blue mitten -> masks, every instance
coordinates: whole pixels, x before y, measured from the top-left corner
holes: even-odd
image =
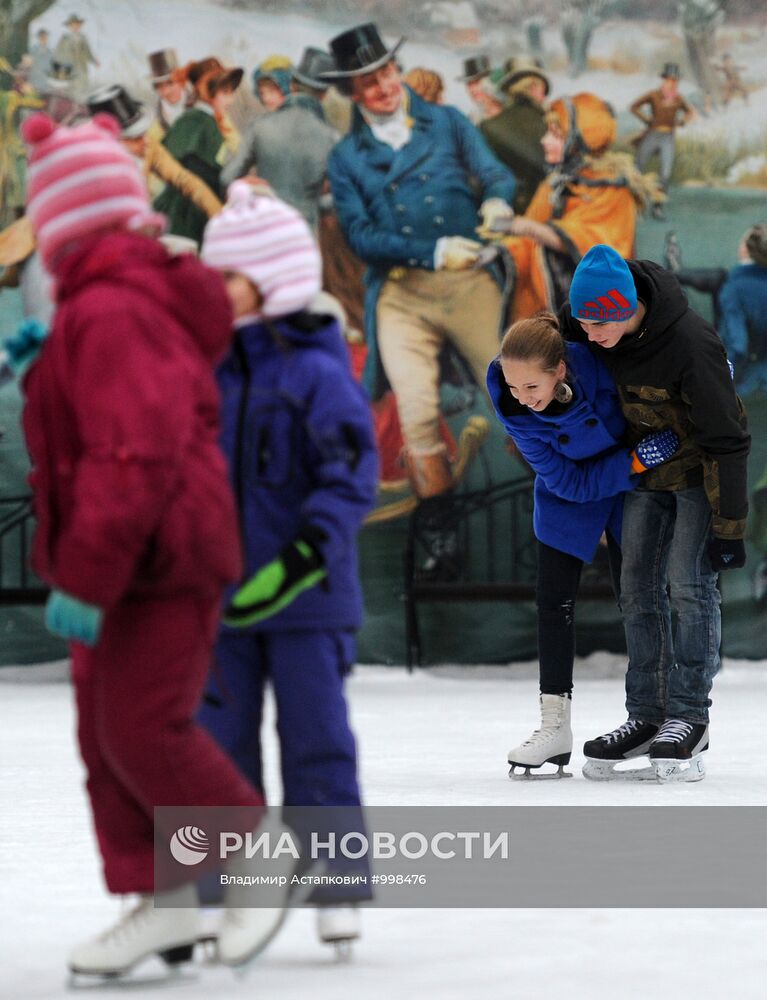
[[[7,363],[17,377],[21,376],[37,357],[48,334],[48,329],[37,319],[28,319],[21,323],[14,334],[3,341],[3,347],[7,355]]]
[[[82,601],[58,590],[53,590],[48,599],[45,610],[45,624],[49,631],[67,640],[77,641],[92,647],[97,643],[103,620],[103,612],[100,608]]]
[[[679,446],[679,438],[673,430],[665,430],[660,432],[648,435],[639,442],[633,452],[632,471],[636,473],[642,473],[663,463],[675,454]]]

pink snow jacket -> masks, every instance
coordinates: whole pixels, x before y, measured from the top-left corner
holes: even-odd
[[[85,239],[58,265],[57,308],[51,333],[25,380],[24,430],[33,466],[30,474],[37,525],[32,561],[36,573],[49,584],[105,609],[127,596],[163,597],[187,592],[211,595],[242,574],[236,509],[219,445],[219,398],[213,371],[228,345],[233,317],[221,278],[190,256],[170,257],[160,243],[135,233],[112,232]]]

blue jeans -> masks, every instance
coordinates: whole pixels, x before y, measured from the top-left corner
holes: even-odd
[[[707,552],[713,514],[703,486],[675,492],[635,491],[626,495],[623,525],[621,589],[620,605],[623,615],[629,659],[626,681],[626,705],[629,716],[659,725],[665,718],[679,718],[694,723],[707,723],[712,681],[720,666],[721,618],[717,574],[712,570]],[[672,611],[676,617],[676,631],[672,635]]]

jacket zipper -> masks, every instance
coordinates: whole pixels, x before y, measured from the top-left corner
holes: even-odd
[[[241,384],[241,391],[238,406],[234,445],[234,475],[240,520],[240,535],[244,554],[247,553],[247,541],[245,529],[245,494],[243,470],[243,452],[244,430],[247,413],[247,405],[251,380],[251,371],[248,361],[247,354],[239,337],[235,335],[234,348],[235,357],[244,377]]]

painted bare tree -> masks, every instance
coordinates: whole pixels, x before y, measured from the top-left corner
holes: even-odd
[[[4,56],[11,65],[17,65],[23,54],[29,50],[29,26],[31,22],[53,6],[55,0],[0,0],[0,55]]]
[[[724,22],[729,0],[679,0],[679,14],[684,36],[687,54],[694,77],[703,94],[704,108],[705,112],[718,105],[718,81],[716,71],[714,67],[716,30]]]
[[[588,52],[595,31],[604,20],[624,6],[623,0],[569,0],[562,10],[560,17],[560,27],[567,52],[569,76],[575,78],[587,69]]]

